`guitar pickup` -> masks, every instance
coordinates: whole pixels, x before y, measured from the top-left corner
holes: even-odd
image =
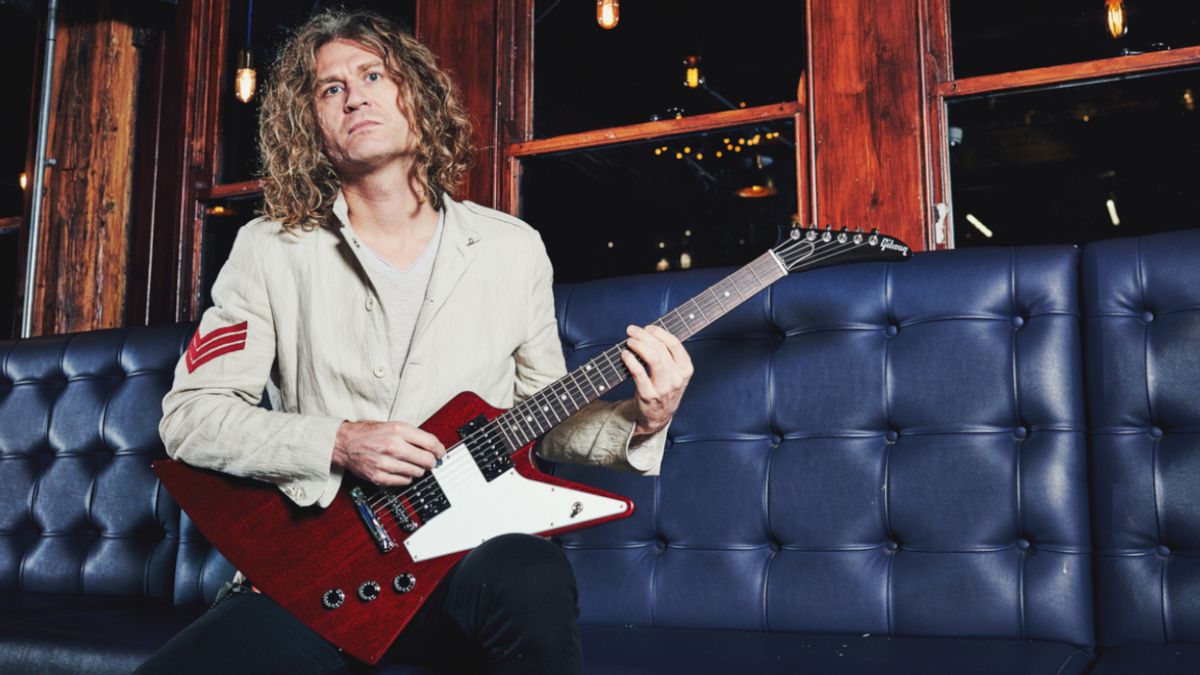
[[[355,487],[350,492],[350,497],[357,511],[364,522],[370,535],[382,553],[387,553],[395,548],[395,543],[384,527],[367,501],[367,497],[361,488]]]
[[[487,424],[488,424],[488,420],[482,413],[457,429],[460,440],[466,439],[470,435]]]

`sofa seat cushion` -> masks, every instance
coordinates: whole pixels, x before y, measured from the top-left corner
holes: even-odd
[[[1136,675],[1144,673],[1154,673],[1158,675],[1193,675],[1200,672],[1200,644],[1178,644],[1128,643],[1120,646],[1101,649],[1095,666],[1089,675]]]
[[[0,624],[16,619],[42,614],[155,606],[159,606],[164,603],[144,596],[117,596],[39,593],[21,592],[9,592],[0,597]]]
[[[1089,653],[1071,645],[1032,641],[932,638],[900,638],[741,631],[722,631],[583,625],[584,673],[596,675],[757,673],[761,674],[806,672],[839,674],[916,673],[927,675],[969,673],[1007,675],[1012,673],[1062,675],[1085,672],[1092,657]]]
[[[48,611],[24,616],[0,618],[0,672],[9,673],[31,672],[44,673],[129,673],[205,610],[206,606],[197,604],[186,606],[160,606],[109,609]]]

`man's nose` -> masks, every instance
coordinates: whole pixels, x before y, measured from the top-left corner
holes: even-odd
[[[344,107],[347,113],[353,111],[369,103],[365,95],[365,91],[360,87],[354,86],[347,86],[346,95]]]

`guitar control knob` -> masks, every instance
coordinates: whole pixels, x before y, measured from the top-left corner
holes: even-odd
[[[322,597],[322,604],[326,609],[331,610],[336,609],[344,603],[345,599],[345,593],[340,589],[332,589],[325,592]]]
[[[380,594],[381,588],[379,583],[375,581],[365,581],[358,588],[358,597],[362,600],[368,602],[372,601],[378,598]]]
[[[396,576],[393,581],[393,587],[396,592],[403,594],[410,592],[415,588],[416,582],[415,576],[410,573],[405,573]]]

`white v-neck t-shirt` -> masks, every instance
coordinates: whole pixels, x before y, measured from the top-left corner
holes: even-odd
[[[395,371],[400,374],[406,361],[416,323],[427,289],[444,225],[445,210],[439,212],[439,220],[435,231],[426,247],[410,265],[404,269],[396,268],[363,242],[368,255],[362,256],[369,275],[375,285],[389,325],[389,334]]]

